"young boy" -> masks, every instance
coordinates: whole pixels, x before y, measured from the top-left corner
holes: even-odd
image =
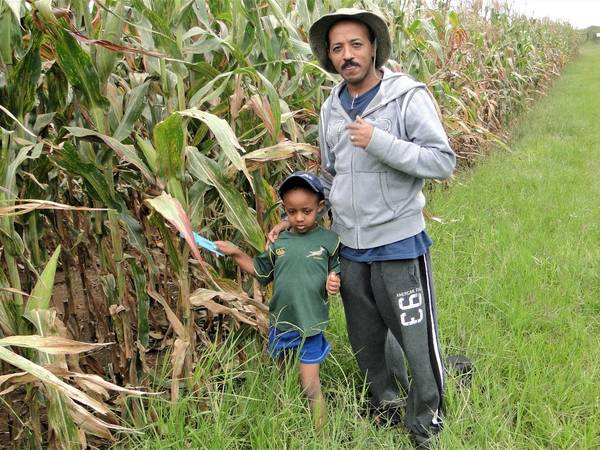
[[[323,333],[329,319],[327,293],[336,294],[339,289],[339,261],[338,254],[339,240],[336,234],[319,226],[316,222],[318,213],[325,206],[323,188],[318,177],[306,172],[295,172],[284,180],[278,191],[290,226],[289,231],[283,231],[268,250],[253,259],[230,243],[221,241],[215,242],[219,251],[234,258],[235,262],[246,272],[254,276],[264,285],[274,281],[273,295],[269,305],[270,326],[269,333],[269,351],[274,358],[279,359],[289,350],[298,351],[300,380],[304,392],[308,399],[317,429],[322,427],[326,419],[326,405],[322,395],[319,374],[320,365],[331,349]]]

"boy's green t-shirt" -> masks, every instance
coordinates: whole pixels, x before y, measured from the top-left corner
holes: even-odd
[[[327,301],[326,280],[331,271],[339,273],[340,267],[338,254],[339,238],[335,233],[318,226],[306,233],[300,234],[283,231],[268,250],[254,258],[254,268],[257,279],[263,286],[273,281],[273,295],[269,305],[271,324],[282,330],[297,330],[307,337],[317,334],[325,329],[329,319],[329,306]]]

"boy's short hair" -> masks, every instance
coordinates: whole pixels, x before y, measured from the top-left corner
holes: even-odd
[[[288,176],[282,183],[278,192],[281,199],[283,200],[285,193],[294,188],[302,187],[318,195],[319,200],[324,200],[324,192],[323,187],[318,177],[311,173],[304,171],[297,171]]]

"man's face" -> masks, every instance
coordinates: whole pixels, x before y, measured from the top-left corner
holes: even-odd
[[[373,59],[375,55],[374,47],[369,38],[369,34],[367,26],[361,22],[344,20],[336,23],[329,29],[329,44],[328,55],[336,71],[350,84],[355,85],[360,85],[372,72]]]

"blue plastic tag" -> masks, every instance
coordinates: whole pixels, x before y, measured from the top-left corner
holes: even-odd
[[[210,251],[220,256],[224,256],[224,254],[217,250],[216,244],[214,242],[207,239],[203,237],[199,234],[195,232],[193,232],[193,234],[195,242],[198,246]]]

